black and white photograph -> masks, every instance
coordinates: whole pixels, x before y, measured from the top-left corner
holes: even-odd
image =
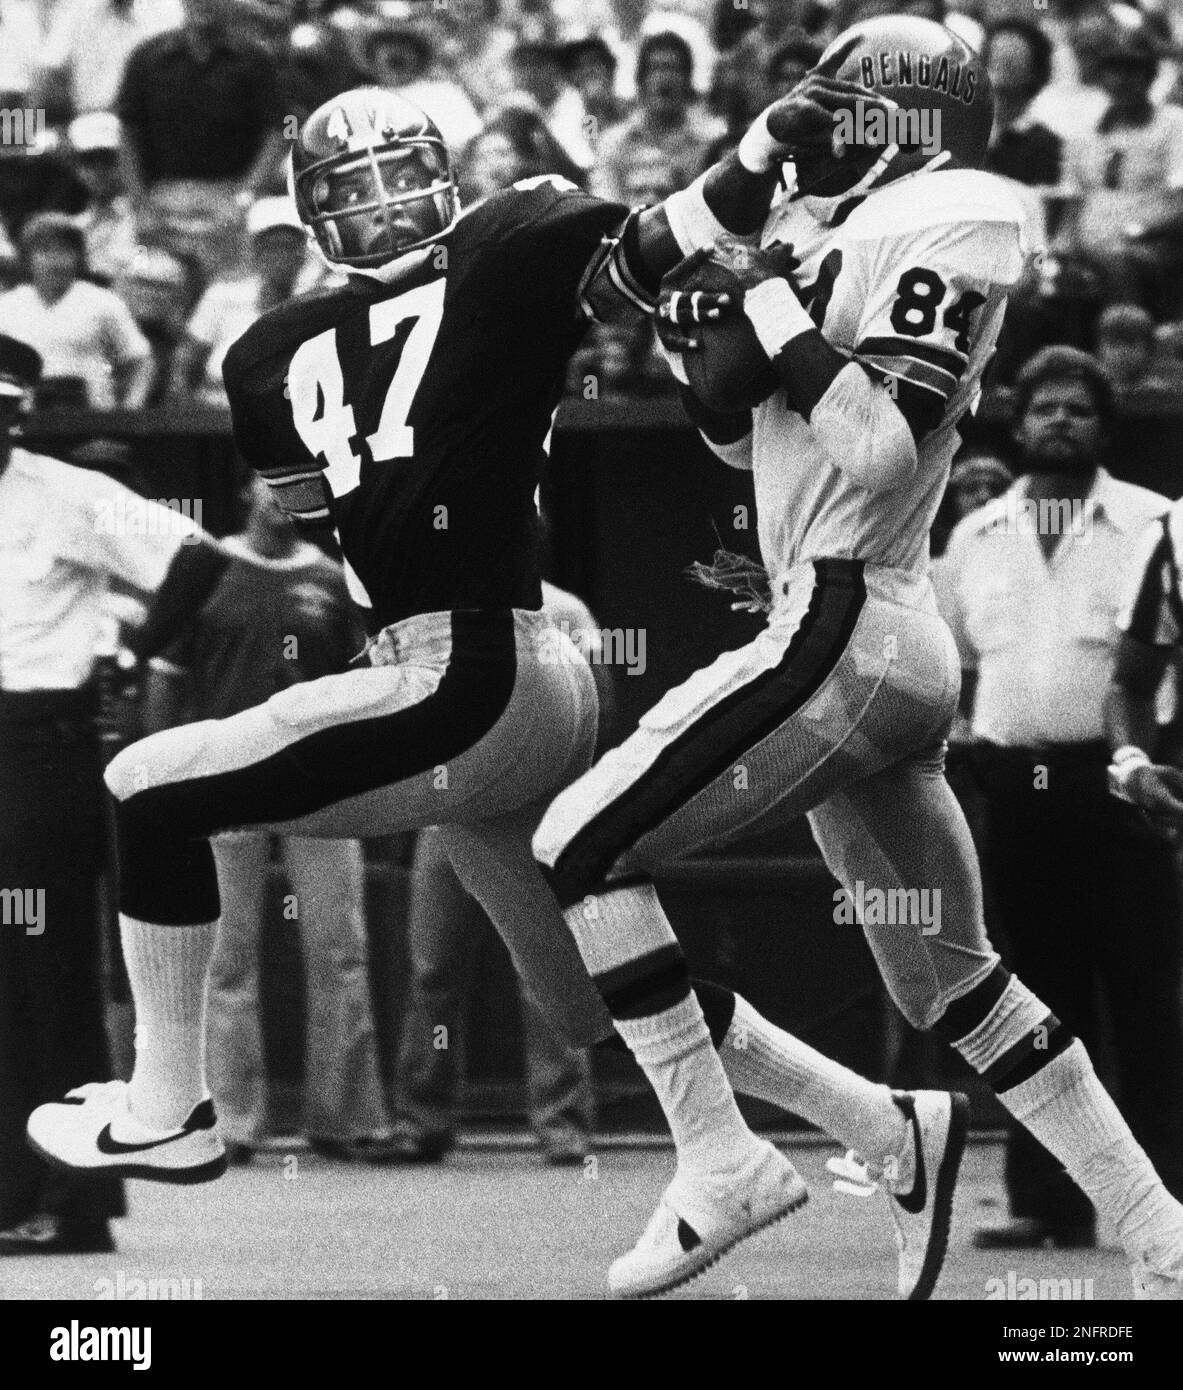
[[[1162,1364],[1169,1326],[1151,1307],[1183,1289],[1183,0],[0,0],[0,1326],[29,1375],[74,1361],[175,1376],[194,1360],[193,1329],[249,1328],[259,1369],[305,1374],[301,1305],[325,1309],[337,1348],[362,1344],[374,1302],[769,1302],[827,1305],[791,1345],[879,1368],[902,1328],[891,1302],[958,1304],[924,1315],[966,1369],[1018,1362]]]

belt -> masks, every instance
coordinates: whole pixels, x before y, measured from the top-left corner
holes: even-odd
[[[0,690],[0,723],[32,723],[66,719],[91,719],[98,709],[94,689],[90,685],[78,688],[17,691]]]

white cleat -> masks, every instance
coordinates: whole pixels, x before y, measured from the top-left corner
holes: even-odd
[[[900,1184],[885,1177],[871,1177],[867,1166],[854,1151],[826,1165],[841,1181],[835,1183],[836,1189],[864,1196],[882,1188],[895,1228],[898,1251],[897,1291],[902,1300],[925,1301],[933,1294],[945,1259],[952,1218],[953,1196],[968,1133],[969,1099],[961,1093],[921,1091],[894,1093],[892,1098],[909,1122],[912,1158],[912,1179],[906,1192],[899,1191]]]
[[[26,1137],[31,1148],[52,1165],[72,1171],[101,1172],[178,1184],[202,1183],[221,1176],[228,1166],[225,1151],[216,1131],[214,1107],[208,1098],[198,1104],[181,1127],[163,1131],[149,1129],[131,1115],[126,1082],[90,1083],[69,1092],[63,1101],[40,1105],[29,1117]]]
[[[1164,1301],[1183,1300],[1183,1274],[1161,1274],[1145,1263],[1139,1263],[1131,1267],[1135,1299],[1141,1301]]]
[[[1183,1232],[1176,1231],[1172,1236],[1169,1232],[1165,1241],[1148,1251],[1142,1253],[1132,1267],[1132,1274],[1135,1299],[1162,1301],[1183,1300]]]
[[[752,1157],[731,1175],[677,1174],[661,1198],[658,1207],[634,1249],[611,1264],[608,1276],[609,1289],[618,1297],[642,1298],[674,1290],[707,1269],[741,1242],[799,1209],[808,1199],[807,1188],[794,1166],[771,1144],[761,1139]]]

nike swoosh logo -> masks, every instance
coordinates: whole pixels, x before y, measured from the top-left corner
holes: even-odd
[[[677,1233],[680,1246],[683,1251],[687,1253],[701,1244],[701,1239],[697,1233],[684,1218],[679,1218]]]
[[[918,1215],[924,1210],[927,1200],[927,1177],[920,1131],[914,1100],[911,1096],[892,1097],[910,1121],[912,1126],[916,1159],[916,1171],[912,1191],[905,1196],[895,1194],[895,1200],[904,1211],[913,1215]]]
[[[111,1132],[111,1125],[108,1123],[99,1134],[96,1143],[98,1150],[105,1155],[114,1155],[145,1151],[173,1141],[183,1135],[185,1131],[176,1132],[161,1139],[140,1143],[125,1143],[114,1138]]]

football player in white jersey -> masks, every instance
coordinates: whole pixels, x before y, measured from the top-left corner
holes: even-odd
[[[731,1096],[731,1086],[806,1116],[853,1150],[833,1165],[848,1184],[884,1189],[901,1238],[900,1292],[926,1298],[940,1270],[966,1122],[964,1098],[931,1091],[897,1096],[828,1061],[722,989],[691,988],[684,959],[649,877],[658,866],[739,831],[772,809],[807,815],[824,856],[860,920],[892,998],[913,1026],[934,1030],[990,1082],[1004,1104],[1062,1163],[1119,1233],[1142,1293],[1183,1293],[1183,1208],[1168,1194],[1095,1074],[1084,1047],[1002,963],[985,935],[978,865],[965,819],[943,776],[945,736],[956,711],[960,662],[927,578],[929,532],[958,443],[957,424],[973,405],[1025,255],[1022,210],[1001,182],[979,171],[991,126],[992,100],[981,60],[951,32],[925,19],[870,19],[839,36],[820,62],[888,109],[916,114],[878,144],[799,148],[755,251],[732,257],[743,295],[679,294],[675,278],[662,301],[667,321],[743,312],[762,350],[752,368],[775,382],[757,408],[718,414],[684,389],[687,407],[717,455],[754,473],[761,551],[771,586],[768,628],[666,695],[632,736],[554,800],[533,841],[620,1033],[656,1088],[677,1144],[678,1170],[635,1249],[614,1263],[609,1282],[622,1294],[658,1293],[691,1277],[760,1225],[784,1216],[783,1178],[765,1179]],[[744,137],[739,158],[753,175],[776,179],[783,152],[765,117]],[[666,343],[698,346],[675,326]]]

